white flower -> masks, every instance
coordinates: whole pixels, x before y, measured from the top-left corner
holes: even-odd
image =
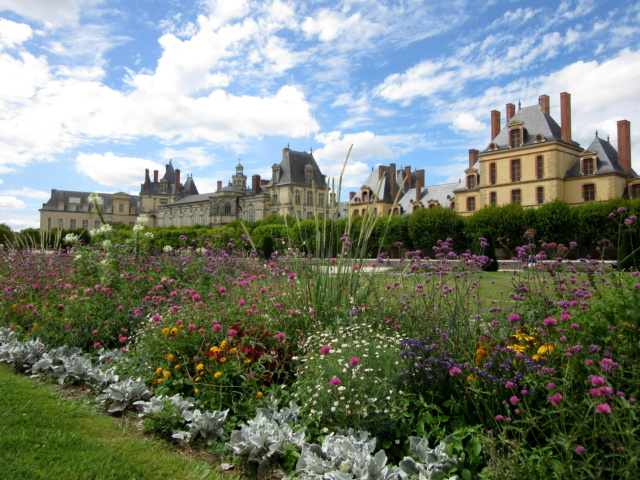
[[[139,225],[145,225],[148,223],[149,219],[149,217],[145,215],[140,215],[142,216],[139,216],[136,222]]]
[[[100,196],[96,193],[93,193],[89,195],[88,199],[89,203],[91,203],[95,205],[97,205],[102,203],[102,200]]]
[[[173,251],[174,250],[172,246],[168,245],[167,245],[163,247],[163,251],[166,253],[169,253]]]
[[[72,233],[68,233],[64,238],[63,241],[66,243],[72,244],[77,243],[79,239],[78,235],[76,235]]]
[[[133,226],[133,232],[136,233],[140,232],[144,230],[144,225],[140,224],[137,224]]]
[[[150,239],[153,239],[154,238],[154,234],[151,232],[145,232],[144,236]]]

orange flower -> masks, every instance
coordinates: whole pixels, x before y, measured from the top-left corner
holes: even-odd
[[[256,398],[262,398],[264,396],[263,392],[259,391],[256,394]]]

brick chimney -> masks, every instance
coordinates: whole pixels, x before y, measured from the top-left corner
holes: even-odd
[[[350,192],[349,193],[349,201],[352,201],[356,194],[356,192],[352,192],[354,191]]]
[[[571,134],[571,95],[565,91],[560,94],[561,120],[561,139],[567,143],[572,143]]]
[[[411,168],[410,166],[406,166],[404,169],[405,172],[406,182],[405,182],[408,188],[411,188],[412,186],[411,172]]]
[[[253,195],[257,195],[260,191],[260,176],[258,175],[253,175],[252,178],[252,193]]]
[[[422,184],[419,178],[416,181],[416,185],[415,190],[416,188],[416,193],[415,202],[419,202],[420,200]]]
[[[217,192],[220,192],[222,189],[222,181],[218,180],[220,181],[217,181]]]
[[[471,168],[478,160],[479,151],[476,149],[470,149],[469,152],[469,168]]]
[[[501,119],[501,115],[499,111],[498,110],[495,110],[491,111],[491,140],[493,141],[498,134],[499,134],[501,127],[500,123]]]
[[[396,164],[391,162],[390,166],[389,171],[390,193],[392,201],[396,201],[395,200],[397,193],[397,181]]]
[[[177,169],[175,171],[175,193],[178,194],[180,193],[180,187],[181,189],[180,182],[180,171],[181,170]]]
[[[149,190],[150,180],[149,169],[145,169],[145,179],[143,191],[146,192],[150,191]]]
[[[540,108],[545,115],[550,115],[550,100],[549,96],[545,94],[546,95],[541,95],[539,98],[539,102]]]
[[[618,157],[620,165],[629,176],[631,176],[631,151],[630,128],[630,122],[627,120],[621,120],[617,122],[618,135]]]
[[[379,179],[382,179],[384,175],[387,170],[387,167],[383,166],[379,166],[378,171],[379,175]]]
[[[158,184],[159,182],[159,172],[158,170],[154,170],[154,184]]]
[[[423,169],[419,169],[421,170],[416,170],[417,177],[417,181],[419,181],[422,187],[423,186],[425,185],[425,170]]]
[[[509,104],[506,104],[506,123],[508,124],[511,119],[515,114],[515,105],[511,103],[507,103]]]

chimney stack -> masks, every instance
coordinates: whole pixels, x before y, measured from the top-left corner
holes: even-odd
[[[550,99],[548,95],[541,95],[539,98],[539,104],[542,111],[545,115],[550,115]]]
[[[572,143],[571,134],[571,95],[565,91],[560,94],[561,120],[561,139],[567,143]]]
[[[158,184],[159,182],[159,172],[158,170],[154,170],[154,184]]]
[[[506,104],[506,123],[508,124],[511,119],[515,114],[515,105],[511,103],[507,103],[509,104]]]
[[[389,177],[390,185],[390,192],[392,201],[395,201],[397,192],[397,181],[396,164],[391,162],[390,167],[390,173]]]
[[[469,152],[469,168],[473,167],[478,160],[479,151],[476,149],[470,149]]]
[[[420,201],[421,191],[422,185],[420,180],[419,177],[416,181],[416,193],[415,202],[419,202]]]
[[[253,175],[252,178],[252,193],[253,195],[257,195],[260,191],[260,176],[258,175]]]
[[[499,134],[501,127],[500,123],[501,119],[501,115],[499,111],[498,110],[495,110],[491,111],[491,140],[493,141],[498,134]]]
[[[176,194],[180,194],[180,171],[181,170],[177,169],[175,171],[175,192]]]
[[[621,120],[617,122],[618,135],[617,133],[618,141],[618,158],[621,166],[629,177],[632,175],[631,170],[631,151],[630,128],[630,122],[627,120]]]
[[[222,181],[218,180],[220,181],[217,181],[217,192],[220,192],[222,189]]]
[[[349,193],[349,201],[352,201],[356,194],[356,192],[352,192],[354,191],[350,192]]]
[[[145,169],[145,179],[144,188],[143,190],[145,193],[149,191],[150,180],[149,169]]]
[[[411,168],[410,166],[406,166],[404,170],[405,170],[406,184],[408,188],[411,188],[412,187]]]

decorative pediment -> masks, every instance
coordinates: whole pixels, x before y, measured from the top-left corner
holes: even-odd
[[[579,155],[580,158],[591,157],[596,157],[598,154],[598,152],[591,150],[583,150]]]
[[[519,128],[524,126],[524,122],[519,120],[512,120],[507,124],[508,128],[512,129],[515,128]]]

